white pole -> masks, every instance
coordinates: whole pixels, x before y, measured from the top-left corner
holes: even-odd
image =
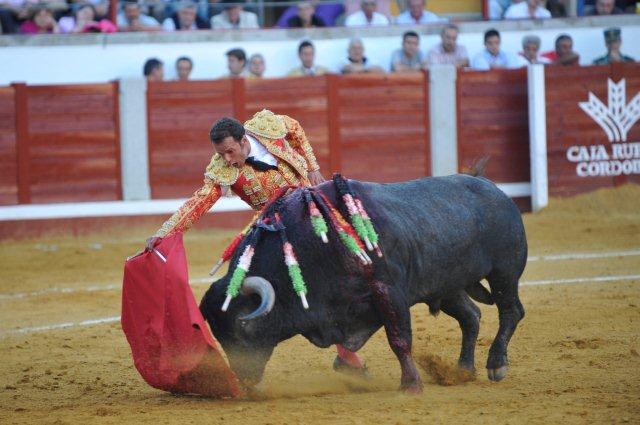
[[[431,171],[433,176],[440,176],[458,173],[457,136],[456,105],[456,68],[452,65],[430,66],[429,73],[429,108],[431,156]]]
[[[544,65],[537,64],[528,67],[528,103],[529,125],[530,147],[530,164],[532,208],[534,212],[540,210],[548,205],[548,180],[547,157],[546,124],[546,103]]]

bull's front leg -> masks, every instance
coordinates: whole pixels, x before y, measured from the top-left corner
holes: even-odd
[[[388,341],[394,353],[397,357],[400,363],[402,375],[401,378],[401,389],[407,392],[418,394],[422,392],[422,385],[420,377],[411,355],[412,344],[411,323],[410,312],[408,304],[402,295],[397,289],[391,287],[380,281],[375,280],[370,283],[376,308],[382,320],[386,333]]]

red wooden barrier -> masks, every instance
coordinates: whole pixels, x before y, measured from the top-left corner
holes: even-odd
[[[15,100],[13,87],[0,87],[0,164],[3,164],[0,168],[0,205],[9,205],[18,203],[18,172],[17,161],[18,155],[16,142],[15,113]]]
[[[27,86],[23,84],[15,84],[7,88],[0,88],[0,112],[3,118],[0,125],[0,151],[3,156],[3,171],[0,177],[0,204],[114,200],[121,199],[118,93],[118,83],[88,85]]]
[[[152,198],[177,198],[189,196],[202,183],[204,170],[214,152],[208,136],[211,125],[216,120],[225,116],[234,116],[234,101],[233,80],[218,80],[212,81],[168,82],[149,82],[147,92],[149,171]]]
[[[640,94],[640,64],[618,64],[585,68],[575,67],[549,67],[545,69],[547,140],[549,184],[549,195],[554,196],[567,196],[627,182],[640,182],[640,122],[636,122],[631,128],[625,140],[611,142],[605,132],[595,120],[579,107],[579,102],[588,102],[590,92],[598,98],[606,108],[609,104],[608,78],[617,85],[624,77],[626,93],[623,112],[636,94]],[[624,160],[631,161],[627,167],[633,166],[633,160],[637,161],[636,173],[615,175],[617,167],[623,167]],[[621,157],[613,152],[623,148],[629,149],[629,155]],[[640,105],[636,105],[635,110],[640,112]],[[634,152],[632,143],[636,143]]]
[[[384,75],[347,77],[333,76],[311,78],[257,79],[150,83],[148,89],[150,180],[153,198],[171,198],[188,196],[202,181],[202,173],[213,151],[208,139],[209,127],[222,116],[234,116],[242,121],[264,108],[293,117],[300,122],[313,146],[325,178],[335,171],[341,171],[348,177],[377,181],[399,181],[430,174],[430,158],[426,79],[424,75],[406,76]]]
[[[459,70],[457,77],[457,115],[458,159],[459,169],[463,170],[484,156],[489,155],[490,159],[488,163],[486,173],[487,177],[497,182],[528,182],[530,178],[527,83],[527,72],[525,68],[513,70],[493,70],[489,72]]]

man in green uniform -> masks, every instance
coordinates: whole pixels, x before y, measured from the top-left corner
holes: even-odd
[[[621,53],[620,49],[622,41],[621,38],[621,28],[609,28],[604,31],[605,42],[608,51],[607,55],[600,57],[593,62],[594,65],[604,65],[616,62],[635,62],[634,59]]]

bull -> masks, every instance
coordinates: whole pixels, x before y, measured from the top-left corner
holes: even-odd
[[[525,316],[518,294],[518,283],[527,262],[527,245],[524,227],[519,211],[513,202],[489,180],[478,176],[454,175],[443,177],[433,177],[392,184],[384,184],[350,181],[351,189],[364,203],[380,235],[379,243],[385,256],[373,257],[372,267],[363,267],[354,258],[345,255],[335,236],[326,245],[313,233],[300,189],[284,197],[282,218],[290,241],[297,249],[298,258],[307,283],[310,308],[305,310],[293,290],[282,255],[281,242],[277,234],[268,234],[259,241],[248,276],[243,283],[240,295],[232,301],[227,313],[221,310],[231,273],[213,283],[202,299],[201,310],[228,357],[231,367],[246,386],[256,385],[261,379],[267,362],[277,344],[299,334],[318,347],[340,344],[352,351],[358,351],[382,325],[390,346],[399,361],[401,369],[401,390],[420,393],[423,385],[412,358],[412,339],[410,306],[425,302],[432,314],[442,311],[457,320],[463,334],[458,365],[474,372],[474,353],[479,328],[480,310],[470,298],[486,304],[496,304],[499,316],[499,328],[490,348],[486,366],[490,380],[499,381],[507,375],[507,347],[519,321]],[[317,186],[333,204],[340,204],[335,187],[327,182]],[[487,279],[489,290],[479,282]],[[231,264],[237,263],[237,253]]]

